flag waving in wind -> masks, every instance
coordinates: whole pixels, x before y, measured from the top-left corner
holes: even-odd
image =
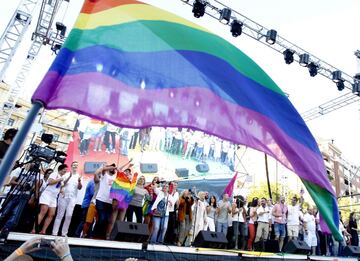
[[[225,186],[224,193],[222,194],[227,194],[231,199],[233,192],[235,183],[237,178],[238,172],[236,172],[232,179],[231,179],[226,187]]]
[[[336,198],[333,190],[327,178],[322,156],[315,140],[302,119],[283,92],[257,64],[233,45],[202,27],[182,18],[158,8],[135,0],[86,0],[74,27],[58,55],[31,99],[42,101],[47,109],[67,109],[121,126],[141,128],[151,126],[190,127],[264,152],[272,156],[300,177],[319,208],[321,214],[334,236],[339,240],[341,236],[338,230],[339,219]]]

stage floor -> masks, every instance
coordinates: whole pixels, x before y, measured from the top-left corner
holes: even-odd
[[[73,259],[77,261],[84,260],[124,260],[131,257],[142,261],[147,260],[161,261],[194,260],[218,261],[245,260],[252,260],[261,261],[281,259],[282,260],[321,260],[328,261],[340,260],[357,261],[358,258],[331,257],[311,256],[287,254],[280,254],[260,252],[210,249],[190,247],[184,247],[157,245],[148,244],[146,249],[143,249],[143,244],[139,243],[121,242],[100,240],[73,238],[68,238],[69,243]],[[4,245],[0,245],[0,257],[4,259],[23,242],[35,236],[31,234],[17,233],[10,233],[8,239],[8,243]],[[31,254],[34,260],[59,260],[50,249],[42,249]],[[51,236],[46,236],[46,238],[56,238]]]

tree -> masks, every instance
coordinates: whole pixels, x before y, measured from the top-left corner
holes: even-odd
[[[268,199],[269,198],[268,187],[266,182],[257,186],[253,186],[250,190],[247,196],[248,203],[249,202],[251,202],[254,197],[260,198],[264,197]],[[279,184],[270,184],[270,188],[271,188],[273,202],[276,202],[281,194],[281,191],[276,191],[276,187],[281,187],[281,185]],[[299,199],[299,194],[287,188],[286,189],[288,192],[286,196],[285,194],[288,204],[293,196],[297,196]]]
[[[352,207],[352,211],[350,209],[350,197],[343,197],[338,200],[339,209],[341,212],[342,216],[342,220],[346,226],[348,223],[349,217],[351,212],[358,212],[359,214],[360,210],[360,206],[354,206]],[[353,202],[355,202],[355,200],[353,197]]]

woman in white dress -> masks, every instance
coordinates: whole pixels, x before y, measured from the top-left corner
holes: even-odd
[[[195,215],[195,217],[193,219],[193,230],[195,234],[194,234],[193,238],[195,239],[199,232],[206,229],[205,228],[205,227],[207,223],[207,213],[205,197],[205,192],[199,192],[198,195],[198,199],[194,205],[193,204],[194,208],[193,212]]]

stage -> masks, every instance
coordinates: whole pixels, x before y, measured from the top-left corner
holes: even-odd
[[[139,260],[169,261],[186,260],[190,261],[195,260],[217,261],[248,260],[262,261],[273,260],[322,260],[326,261],[341,260],[355,261],[359,258],[330,257],[312,256],[285,254],[281,254],[228,250],[223,250],[199,248],[179,247],[174,246],[154,245],[150,244],[146,246],[140,243],[121,242],[100,240],[73,238],[68,238],[69,243],[73,259],[79,261],[84,260],[124,260],[131,257]],[[9,233],[8,242],[4,245],[0,245],[0,256],[3,260],[23,242],[35,236],[31,234],[17,233]],[[50,249],[42,249],[31,254],[34,260],[59,260]],[[51,236],[46,236],[46,238],[55,238]]]

